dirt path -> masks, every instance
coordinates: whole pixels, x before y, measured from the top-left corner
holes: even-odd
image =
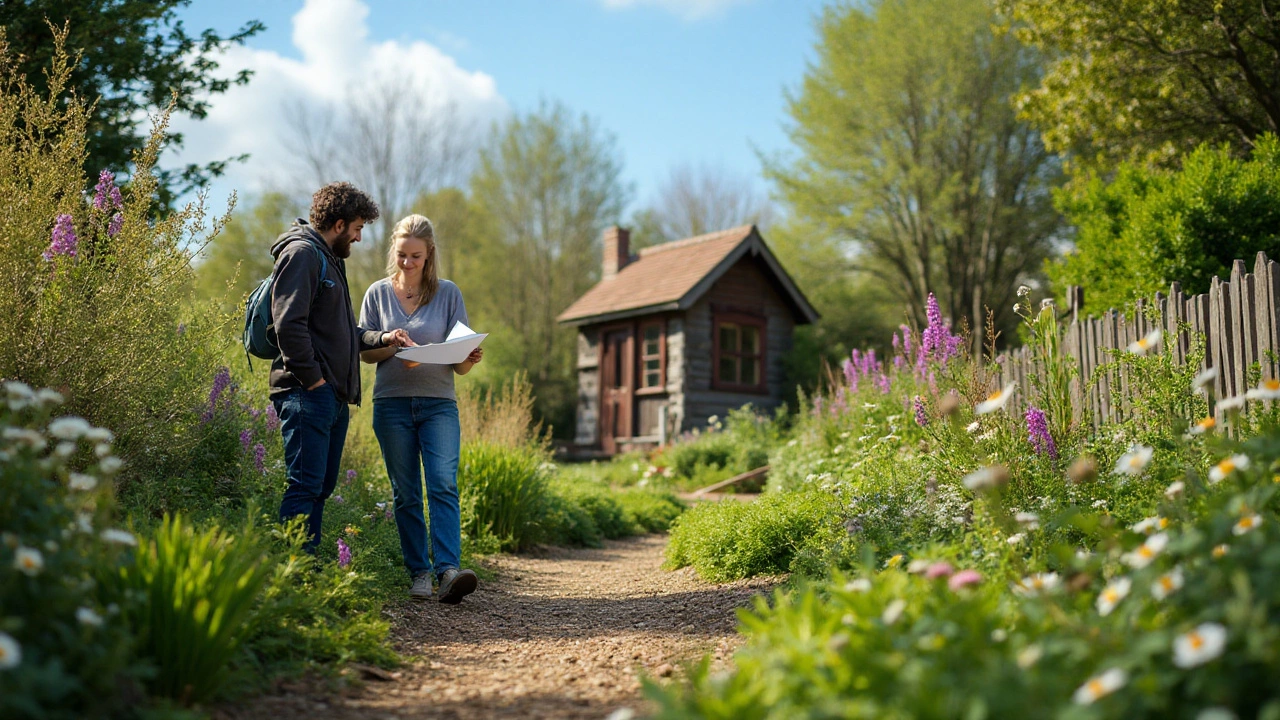
[[[679,672],[679,663],[712,651],[720,663],[737,647],[735,608],[749,604],[751,596],[769,590],[773,581],[759,579],[715,587],[699,580],[688,569],[672,573],[661,570],[664,535],[608,542],[603,549],[555,549],[532,556],[501,556],[490,563],[497,575],[459,606],[445,606],[435,602],[391,605],[393,643],[411,662],[386,681],[371,680],[338,696],[296,692],[264,697],[225,714],[237,720],[283,720],[295,718],[604,718],[621,706],[643,711],[646,706],[639,693],[638,675],[667,676]]]

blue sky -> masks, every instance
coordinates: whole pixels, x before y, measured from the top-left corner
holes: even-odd
[[[216,98],[210,120],[201,123],[179,122],[174,125],[189,137],[180,161],[201,161],[249,151],[254,157],[213,188],[215,203],[234,187],[241,193],[254,193],[278,180],[283,162],[279,134],[287,131],[279,111],[282,99],[298,95],[304,101],[334,101],[335,88],[379,69],[414,72],[450,99],[476,125],[537,107],[541,100],[557,100],[593,118],[616,136],[624,164],[624,177],[635,186],[633,208],[649,199],[670,168],[680,163],[720,166],[732,173],[756,179],[758,189],[765,190],[756,149],[769,153],[787,149],[784,89],[798,84],[812,55],[813,19],[825,3],[813,0],[325,0],[197,0],[180,15],[191,31],[212,27],[227,33],[249,18],[261,19],[268,28],[224,60],[227,70],[250,66],[259,72],[251,86]]]

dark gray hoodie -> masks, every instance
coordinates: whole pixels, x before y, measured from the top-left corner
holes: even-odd
[[[365,331],[356,326],[345,271],[345,262],[336,256],[321,236],[304,220],[298,219],[278,239],[270,251],[275,259],[276,275],[271,298],[275,335],[281,355],[272,362],[269,391],[274,394],[300,387],[309,388],[322,378],[333,387],[339,400],[359,405],[361,397],[359,351],[382,347],[380,331]],[[326,278],[320,278],[321,261],[316,249],[324,253],[327,261]]]

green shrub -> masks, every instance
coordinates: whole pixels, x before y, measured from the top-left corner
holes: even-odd
[[[839,526],[841,518],[836,500],[830,493],[816,491],[765,494],[751,503],[732,500],[696,505],[674,521],[666,554],[668,568],[691,566],[704,578],[716,582],[738,579],[754,575],[783,573],[792,570],[793,560],[818,537],[829,539],[834,528]]]
[[[633,489],[618,493],[615,498],[621,506],[627,521],[632,527],[634,532],[645,532],[649,533],[666,532],[686,508],[685,504],[675,495],[668,492],[640,489]]]
[[[544,456],[540,451],[526,447],[507,447],[484,443],[469,443],[462,447],[459,466],[459,485],[463,532],[474,539],[488,534],[496,538],[501,550],[517,550],[528,547],[540,539],[541,522],[549,490],[547,477],[542,467]]]
[[[98,582],[99,572],[111,572],[127,559],[127,544],[135,542],[133,536],[114,527],[110,475],[110,433],[64,417],[50,426],[49,417],[61,400],[47,389],[37,394],[21,383],[6,382],[0,395],[0,590],[0,718],[113,718],[125,715],[135,703],[147,667],[133,656],[134,636],[115,611],[116,597]]]
[[[619,493],[606,487],[592,483],[566,481],[558,478],[551,486],[554,493],[566,501],[580,508],[591,517],[592,523],[601,537],[608,539],[615,539],[635,534],[635,528],[627,517],[619,498]]]
[[[132,601],[123,605],[125,619],[137,632],[139,654],[156,665],[156,675],[149,683],[153,692],[189,705],[212,698],[228,675],[229,664],[267,574],[263,554],[252,535],[225,534],[217,526],[198,532],[179,516],[166,517],[152,538],[146,541],[136,554],[133,563],[118,570],[118,592]]]

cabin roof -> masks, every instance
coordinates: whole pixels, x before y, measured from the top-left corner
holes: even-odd
[[[798,323],[813,323],[819,316],[767,247],[755,225],[745,225],[729,229],[644,248],[613,277],[601,280],[557,317],[559,323],[576,326],[627,318],[667,311],[688,309],[731,267],[746,255],[759,258],[778,284]]]

